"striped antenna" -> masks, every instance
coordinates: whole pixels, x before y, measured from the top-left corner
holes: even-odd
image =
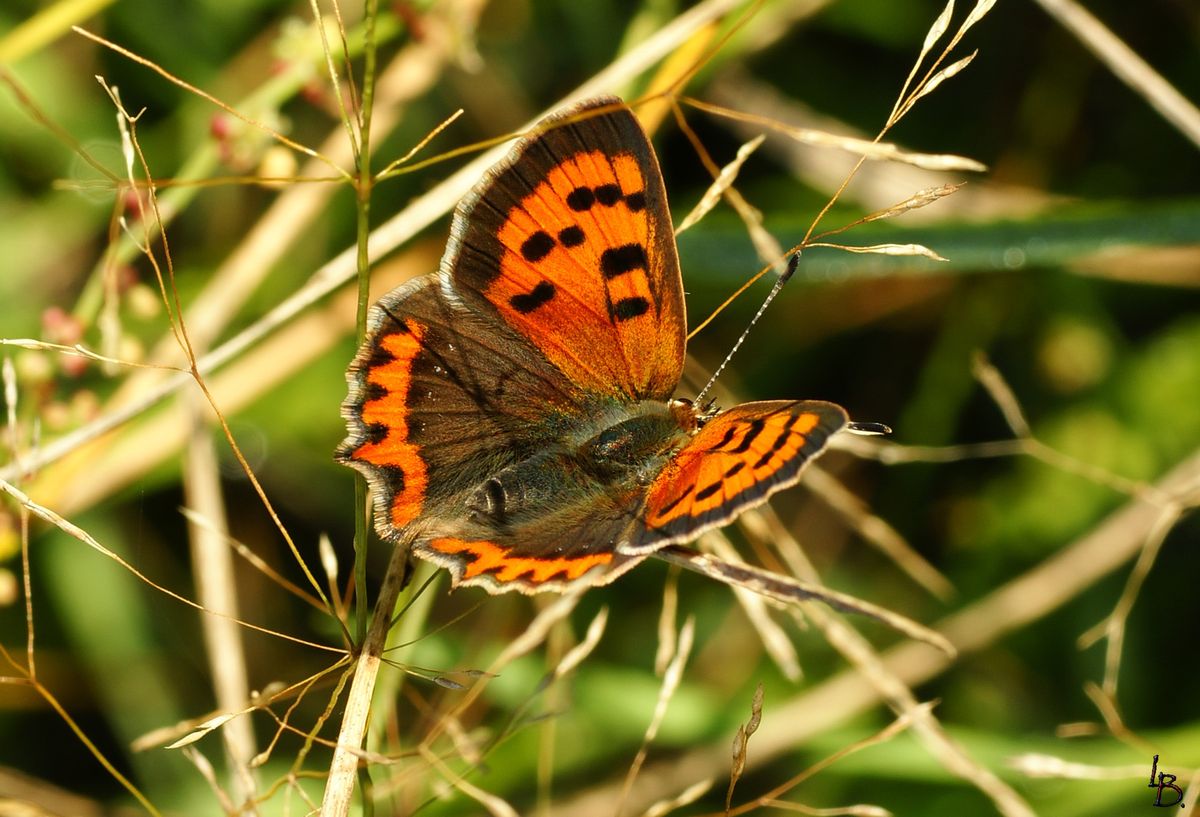
[[[694,399],[694,404],[700,404],[705,396],[748,336],[749,332],[794,273],[798,265],[800,257],[800,252],[795,252],[789,259],[786,270],[779,277],[751,321],[730,350],[726,357]]]

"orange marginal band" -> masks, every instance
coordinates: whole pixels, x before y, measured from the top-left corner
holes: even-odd
[[[534,584],[541,584],[565,575],[566,580],[575,580],[594,567],[612,562],[613,553],[596,553],[575,557],[562,557],[550,559],[511,556],[508,549],[489,541],[469,541],[451,538],[438,538],[428,544],[433,550],[450,555],[468,554],[474,557],[464,570],[463,579],[470,579],[490,572],[500,582],[509,582],[524,579]]]
[[[739,419],[731,426],[717,419],[706,426],[687,448],[680,452],[674,468],[669,468],[651,488],[647,500],[648,520],[653,527],[661,527],[683,516],[698,517],[716,509],[769,478],[800,453],[806,441],[806,435],[819,423],[820,415],[810,412],[795,414],[780,412],[753,420]]]
[[[383,396],[364,402],[361,409],[362,423],[368,427],[382,427],[387,431],[381,440],[364,442],[351,454],[351,458],[368,463],[384,470],[393,493],[391,507],[391,524],[398,528],[408,524],[420,513],[427,486],[427,471],[418,446],[409,441],[407,400],[413,362],[420,350],[425,327],[407,320],[396,331],[378,338],[376,351],[369,365],[366,378],[368,383],[383,390]]]

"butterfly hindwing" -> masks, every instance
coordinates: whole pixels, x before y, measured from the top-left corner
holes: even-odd
[[[522,592],[561,591],[573,583],[607,584],[643,558],[618,552],[617,546],[631,527],[634,518],[632,508],[622,507],[597,490],[576,491],[569,488],[557,491],[552,507],[540,509],[526,518],[507,520],[497,517],[491,499],[467,498],[471,512],[456,520],[447,520],[422,536],[414,545],[418,554],[451,570],[456,585],[477,585],[496,593],[515,589]],[[484,486],[483,494],[495,486]]]
[[[771,494],[798,481],[804,465],[823,450],[830,436],[847,424],[846,412],[840,406],[820,401],[767,401],[741,404],[712,418],[667,463],[649,485],[641,515],[642,527],[621,550],[633,554],[648,553],[669,543],[691,540],[703,531],[726,523],[746,508],[763,503]]]
[[[383,297],[370,311],[368,337],[347,374],[352,388],[343,408],[350,434],[338,451],[337,459],[365,473],[375,498],[377,527],[384,538],[395,538],[402,528],[419,519],[459,513],[453,501],[462,492],[484,481],[490,472],[520,459],[545,444],[556,432],[545,420],[551,414],[567,417],[579,410],[576,389],[523,339],[496,319],[466,307],[451,293],[443,275],[414,280]]]
[[[684,358],[685,318],[681,278],[664,185],[655,155],[633,112],[614,96],[590,100],[544,121],[535,133],[521,141],[458,208],[444,265],[464,298],[492,313],[523,336],[581,389],[594,394],[665,400],[678,384]]]

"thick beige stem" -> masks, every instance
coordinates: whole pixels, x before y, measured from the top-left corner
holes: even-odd
[[[238,712],[245,708],[249,692],[242,632],[237,622],[238,602],[232,552],[226,542],[226,517],[211,426],[204,420],[208,405],[197,393],[191,402],[192,425],[185,463],[183,482],[187,505],[207,521],[207,525],[189,522],[189,536],[198,602],[213,615],[203,616],[201,620],[217,706],[222,712]],[[256,784],[249,764],[256,751],[252,724],[248,716],[231,719],[222,729],[232,776],[232,796],[253,815]]]
[[[407,546],[398,545],[394,549],[375,605],[371,623],[354,668],[354,676],[348,696],[323,798],[321,813],[324,817],[344,817],[348,815],[353,796],[357,769],[369,717],[371,701],[396,602],[403,584],[408,552]]]

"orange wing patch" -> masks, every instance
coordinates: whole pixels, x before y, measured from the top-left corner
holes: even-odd
[[[484,575],[490,575],[500,582],[512,582],[524,580],[536,585],[557,580],[575,581],[592,568],[610,563],[614,553],[594,553],[576,557],[564,557],[545,559],[526,557],[513,557],[509,549],[490,541],[470,541],[453,538],[438,538],[431,541],[428,546],[439,553],[447,555],[466,556],[472,560],[466,564],[462,575],[462,579],[471,579]]]
[[[822,420],[816,412],[793,412],[781,411],[749,419],[743,417],[719,416],[707,424],[664,470],[650,487],[646,505],[646,523],[653,528],[661,528],[678,519],[701,517],[745,495],[765,495],[768,482],[787,464],[800,456],[810,433]]]
[[[634,156],[595,150],[577,153],[553,168],[519,204],[510,209],[497,237],[504,248],[499,273],[483,293],[508,323],[528,337],[572,382],[595,391],[637,394],[663,370],[661,332],[682,333],[682,327],[661,328],[662,319],[679,322],[679,315],[660,313],[661,296],[655,289],[651,267],[652,237],[648,215],[646,181]]]
[[[390,512],[391,524],[398,528],[407,524],[417,517],[421,510],[427,487],[427,471],[418,446],[409,441],[407,396],[411,379],[413,361],[420,351],[424,327],[411,321],[404,321],[394,333],[379,336],[374,353],[366,366],[367,399],[362,404],[361,417],[369,438],[349,454],[349,459],[365,462],[383,471],[392,495]]]

